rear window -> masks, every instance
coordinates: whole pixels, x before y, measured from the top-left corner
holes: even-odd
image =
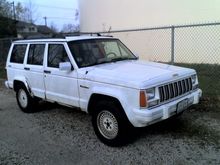
[[[26,50],[27,46],[27,44],[20,44],[18,45],[14,45],[11,56],[10,62],[14,63],[18,63],[22,64],[24,60]]]
[[[28,54],[28,59],[27,64],[38,65],[42,65],[43,63],[44,52],[45,46],[44,44],[34,44],[30,45],[30,46]]]

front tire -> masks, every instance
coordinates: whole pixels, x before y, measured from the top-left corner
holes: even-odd
[[[126,145],[128,141],[128,137],[126,137],[129,131],[128,129],[129,123],[124,113],[123,114],[123,109],[119,106],[113,101],[102,101],[96,104],[98,105],[95,107],[95,111],[92,115],[92,122],[94,129],[95,132],[97,136],[104,144],[115,147],[120,146]]]
[[[20,86],[16,92],[16,97],[18,105],[21,110],[26,113],[31,113],[35,112],[36,104],[37,106],[37,101],[33,98],[32,98],[27,90],[24,86]]]

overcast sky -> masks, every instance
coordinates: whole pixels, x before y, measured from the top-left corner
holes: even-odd
[[[78,0],[33,0],[9,0],[12,2],[14,1],[15,3],[20,2],[21,2],[23,6],[29,6],[30,2],[33,6],[34,13],[34,17],[36,18],[36,24],[40,24],[44,25],[45,23],[45,21],[43,17],[47,16],[47,25],[50,26],[52,22],[54,24],[60,29],[62,28],[64,24],[73,23],[73,24],[77,24],[78,22],[75,21],[74,16],[75,18],[75,13],[78,8]]]

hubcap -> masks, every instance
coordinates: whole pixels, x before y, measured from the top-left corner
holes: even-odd
[[[28,103],[28,100],[26,92],[22,89],[20,89],[18,93],[18,98],[20,105],[24,108],[26,108]]]
[[[115,117],[111,112],[107,111],[102,111],[98,114],[97,121],[97,125],[100,132],[105,138],[110,139],[110,140],[115,138],[117,136],[118,132],[118,123]]]

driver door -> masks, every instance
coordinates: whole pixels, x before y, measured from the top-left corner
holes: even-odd
[[[66,50],[67,50],[67,46],[63,43],[49,43],[47,46],[47,54],[46,61],[47,61],[46,65],[44,69],[45,87],[46,91],[46,99],[49,100],[64,104],[70,105],[72,106],[79,107],[79,95],[77,87],[77,74],[76,70],[68,71],[61,71],[59,68],[59,63],[64,62],[70,62],[70,59]]]

